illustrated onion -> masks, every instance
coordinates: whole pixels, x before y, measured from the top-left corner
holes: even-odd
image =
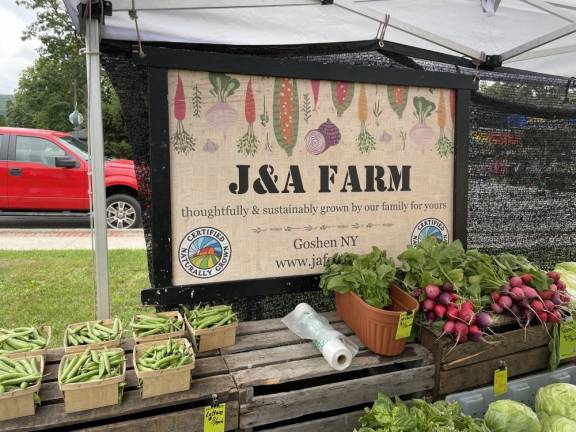
[[[325,137],[326,147],[335,146],[340,142],[341,138],[341,134],[337,126],[328,119],[318,127],[318,131]]]
[[[208,139],[203,147],[203,150],[206,152],[211,153],[215,153],[218,149],[219,145],[212,141],[213,140]]]
[[[391,141],[392,137],[390,134],[385,131],[383,131],[379,138],[379,141],[382,142],[387,143]]]
[[[326,142],[325,135],[318,130],[314,129],[309,131],[306,135],[304,139],[307,151],[313,155],[318,155],[324,152],[327,147]]]

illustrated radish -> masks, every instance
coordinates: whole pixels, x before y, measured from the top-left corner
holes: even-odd
[[[175,151],[180,154],[188,155],[191,151],[195,151],[196,139],[193,135],[186,132],[183,122],[186,116],[186,106],[184,89],[182,79],[178,73],[176,89],[173,101],[174,116],[177,121],[176,126],[176,132],[171,136],[170,140]]]
[[[253,125],[256,119],[255,108],[255,102],[252,87],[252,79],[250,78],[246,89],[245,102],[245,117],[248,127],[246,134],[239,139],[237,144],[238,152],[247,156],[254,156],[258,149],[259,141],[255,134]]]
[[[319,80],[311,80],[311,85],[313,97],[314,107],[315,111],[317,107],[318,97],[319,99],[320,82]]]
[[[417,124],[411,129],[410,134],[411,139],[416,143],[422,145],[422,153],[424,150],[425,146],[434,144],[434,131],[427,125],[425,121],[432,113],[436,109],[436,105],[432,102],[425,98],[417,96],[413,98],[413,102],[415,110],[414,115],[418,120]]]
[[[211,95],[217,98],[217,102],[215,103],[207,110],[205,115],[207,123],[211,128],[223,131],[224,133],[235,125],[238,119],[238,112],[226,102],[228,97],[232,96],[240,86],[239,81],[225,74],[209,72],[209,79],[212,85],[210,92]]]

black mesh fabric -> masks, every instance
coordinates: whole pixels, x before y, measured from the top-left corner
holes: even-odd
[[[479,90],[473,94],[470,118],[468,246],[490,252],[507,251],[524,254],[545,268],[551,268],[556,262],[576,260],[576,102],[576,93],[570,80],[501,68],[495,71],[489,71],[460,66],[376,51],[374,42],[284,47],[242,47],[188,46],[187,49],[277,57],[324,63],[371,66],[385,68],[406,68],[476,75],[479,81]],[[150,158],[148,134],[147,72],[131,60],[129,46],[118,43],[108,43],[104,48],[103,64],[120,98],[131,144],[134,150],[138,181],[142,194],[143,220],[148,254],[151,285],[155,287],[155,272],[151,262],[150,219],[151,214],[149,176]],[[265,319],[284,315],[300,302],[307,302],[320,311],[334,309],[333,297],[324,297],[319,291],[287,295],[227,299],[235,308],[243,320]]]

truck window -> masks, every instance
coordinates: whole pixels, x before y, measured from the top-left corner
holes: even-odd
[[[0,135],[0,161],[7,160],[7,152],[8,140],[5,135],[1,134]]]
[[[40,163],[47,166],[55,167],[55,158],[58,157],[67,156],[67,153],[57,145],[43,138],[24,136],[17,136],[16,140],[15,157],[15,161]]]

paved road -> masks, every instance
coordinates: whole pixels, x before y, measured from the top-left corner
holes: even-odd
[[[91,236],[90,229],[83,228],[79,229],[38,229],[30,228],[26,229],[0,228],[0,250],[50,250],[73,249],[91,249]],[[142,229],[121,231],[108,230],[108,245],[109,249],[145,249],[145,243]]]

